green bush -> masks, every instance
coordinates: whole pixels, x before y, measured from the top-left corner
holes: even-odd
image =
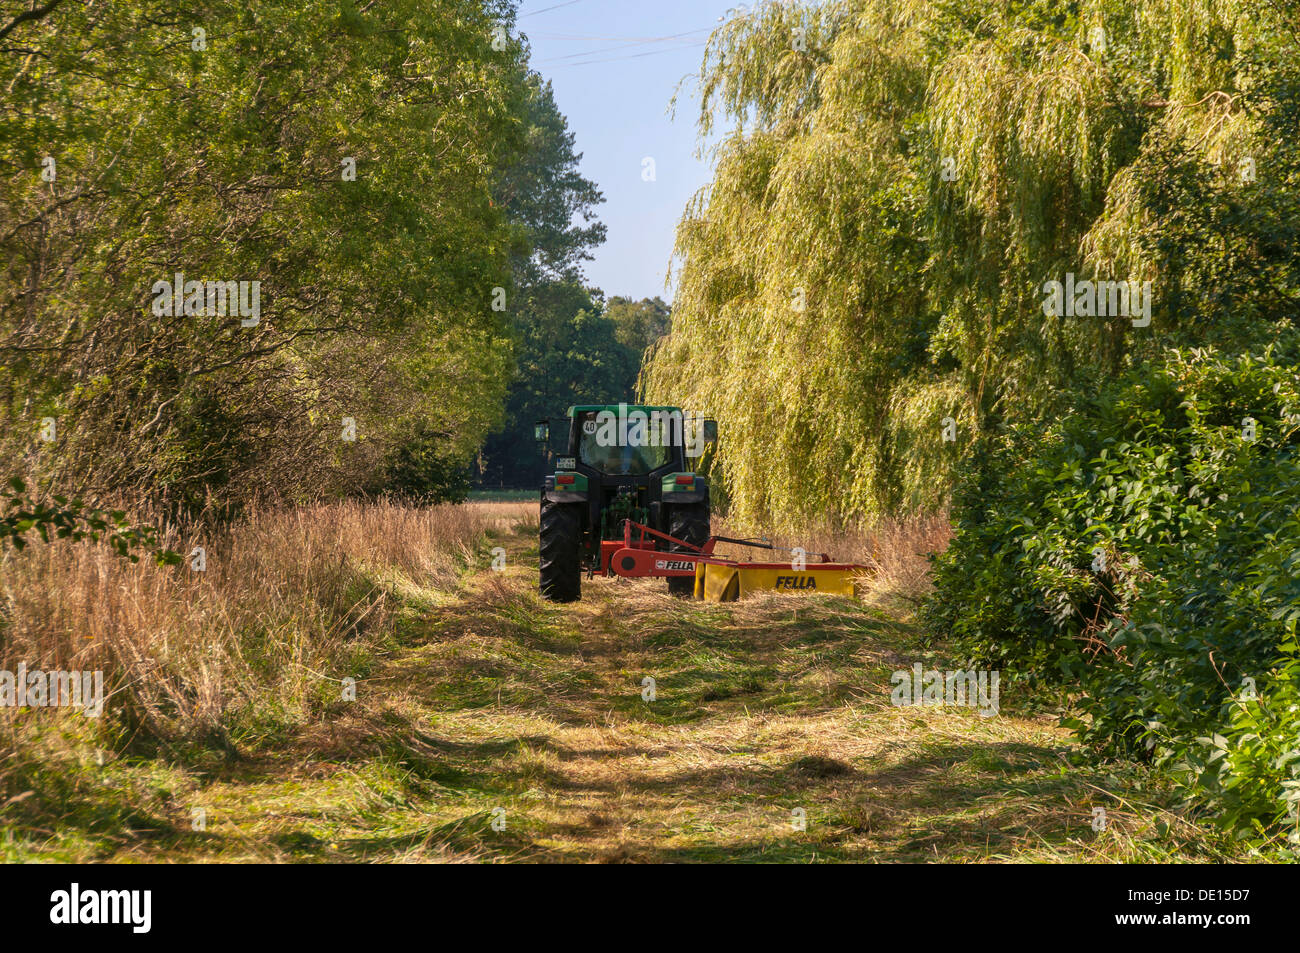
[[[1082,718],[1072,721],[1082,738],[1105,753],[1146,756],[1172,766],[1222,821],[1246,833],[1277,830],[1300,783],[1294,626],[1300,617],[1300,582],[1292,576],[1300,555],[1300,416],[1300,376],[1293,339],[1258,356],[1227,357],[1208,350],[1178,351],[1080,402],[1077,412],[1040,432],[1018,431],[989,440],[980,466],[968,477],[956,500],[957,536],[936,567],[936,593],[926,610],[931,623],[983,663],[1004,668],[1004,679],[1080,687]]]
[[[469,488],[468,462],[456,456],[448,435],[431,431],[425,428],[389,455],[380,471],[380,480],[368,488],[372,495],[393,494],[401,498],[427,504],[446,502],[457,503],[465,501]]]
[[[19,477],[13,477],[0,487],[0,554],[8,544],[21,552],[33,534],[48,543],[53,539],[104,541],[119,555],[137,563],[139,557],[133,550],[143,547],[149,549],[158,564],[177,565],[182,557],[159,544],[157,530],[152,527],[131,525],[124,511],[116,510],[108,511],[87,507],[82,500],[70,500],[57,494],[44,501],[29,497],[26,483]]]

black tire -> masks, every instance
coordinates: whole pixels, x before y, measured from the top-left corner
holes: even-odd
[[[580,555],[582,503],[558,503],[542,500],[541,505],[539,539],[539,589],[542,596],[550,601],[563,603],[579,601],[581,593],[581,566]]]
[[[697,503],[681,504],[669,507],[669,535],[697,546],[702,546],[709,536],[711,531],[709,502],[705,501]],[[668,589],[671,594],[679,596],[693,596],[695,581],[693,577],[668,577]],[[669,551],[691,551],[675,544],[669,544]]]

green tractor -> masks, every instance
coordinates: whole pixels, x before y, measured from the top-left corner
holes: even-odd
[[[580,600],[581,574],[610,575],[610,557],[624,545],[625,521],[646,526],[697,547],[710,537],[710,506],[708,480],[687,465],[702,458],[706,445],[717,442],[717,422],[682,413],[679,408],[621,404],[617,405],[579,405],[568,408],[568,438],[565,453],[557,457],[555,471],[545,477],[540,500],[540,592],[548,601],[569,602]],[[681,596],[693,593],[694,578],[668,578],[669,591]],[[536,438],[543,447],[549,443],[549,421],[537,422]],[[675,543],[655,542],[667,552],[682,550]]]

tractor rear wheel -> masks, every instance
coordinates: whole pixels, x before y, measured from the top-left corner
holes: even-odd
[[[710,511],[708,501],[677,505],[669,507],[669,535],[697,546],[702,546],[710,535]],[[680,596],[689,596],[693,594],[695,581],[693,577],[668,577],[668,588],[670,593]],[[675,544],[669,544],[669,551],[693,552]]]
[[[571,602],[580,600],[581,576],[580,556],[582,503],[559,503],[543,500],[541,504],[539,539],[539,589],[543,597],[552,602]]]

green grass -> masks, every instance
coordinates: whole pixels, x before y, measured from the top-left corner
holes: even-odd
[[[468,492],[467,500],[471,502],[538,502],[538,489],[523,489],[519,490],[507,489],[476,489]]]
[[[889,674],[920,660],[928,667],[955,667],[909,618],[846,600],[819,596],[769,596],[723,606],[675,600],[656,581],[592,580],[576,606],[548,605],[535,594],[534,538],[520,530],[497,534],[509,553],[507,571],[466,573],[454,594],[412,608],[397,638],[364,651],[368,674],[355,703],[334,701],[310,724],[234,758],[212,755],[207,762],[115,758],[101,768],[87,754],[90,738],[51,740],[51,761],[28,755],[39,796],[0,835],[6,860],[428,861],[817,861],[1211,861],[1238,858],[1219,836],[1197,826],[1169,801],[1158,779],[1136,765],[1100,766],[1083,757],[1053,717],[1004,691],[1002,714],[985,720],[967,709],[895,708],[889,702]],[[1090,827],[1097,805],[1108,813],[1104,832]],[[642,679],[655,678],[656,700],[642,699]],[[190,830],[196,808],[206,811],[206,830]]]

